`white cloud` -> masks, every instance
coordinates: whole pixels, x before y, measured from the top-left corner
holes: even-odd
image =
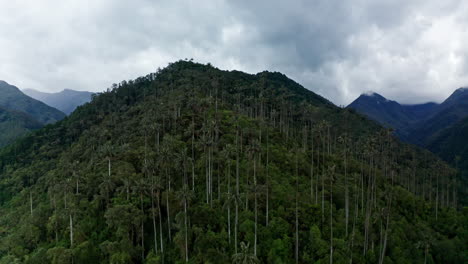
[[[326,0],[312,1],[303,0],[289,1],[234,1],[222,0],[200,1],[178,0],[174,1],[126,0],[117,1],[105,0],[74,0],[66,1],[50,0],[34,1],[0,1],[0,78],[23,88],[34,88],[46,91],[56,91],[66,88],[97,91],[103,90],[114,82],[143,75],[178,59],[191,58],[204,63],[209,62],[220,68],[244,70],[251,73],[264,70],[281,71],[310,89],[326,97],[337,104],[347,104],[364,91],[372,90],[398,101],[410,103],[445,99],[455,88],[468,85],[468,48],[463,44],[468,42],[468,20],[465,15],[468,10],[468,3],[454,0],[442,1],[363,0],[347,1]]]

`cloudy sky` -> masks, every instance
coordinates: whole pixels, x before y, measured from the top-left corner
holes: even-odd
[[[202,0],[198,1],[168,0],[17,0],[0,2],[0,78],[21,88],[33,88],[44,91],[57,91],[67,88],[81,90],[102,91],[113,83],[143,75],[178,59],[190,58],[203,63],[209,62],[222,69],[237,69],[252,73],[265,70],[281,71],[313,91],[340,105],[346,105],[363,92],[375,91],[389,98],[405,103],[417,103],[434,100],[441,101],[457,88],[468,84],[468,2],[447,0],[350,0],[346,1],[330,0],[277,1],[269,0]]]

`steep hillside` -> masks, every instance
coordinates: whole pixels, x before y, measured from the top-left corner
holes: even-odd
[[[57,93],[46,93],[31,89],[26,89],[22,91],[27,95],[31,97],[57,109],[68,115],[72,112],[79,106],[84,104],[90,101],[93,93],[89,92],[82,91],[78,91],[67,89]]]
[[[375,123],[349,110],[339,108],[279,73],[264,72],[254,75],[233,71],[221,71],[211,66],[180,60],[155,73],[130,81],[124,81],[101,94],[60,122],[46,127],[0,151],[0,263],[243,263],[247,260],[263,263],[351,263],[423,263],[462,263],[466,256],[466,216],[456,211],[455,171],[429,153],[400,143]]]
[[[468,118],[465,118],[449,128],[443,130],[435,137],[430,140],[427,145],[428,148],[448,162],[452,164],[460,170],[462,174],[460,177],[460,182],[458,185],[460,189],[460,199],[463,204],[468,204]]]
[[[4,109],[0,107],[0,147],[10,143],[15,139],[24,135],[32,130],[42,127],[42,125],[31,117],[21,112],[17,112]]]
[[[431,117],[416,125],[410,132],[411,135],[410,140],[424,146],[428,145],[433,140],[439,136],[439,133],[460,121],[466,117],[468,117],[468,88],[459,88],[448,98],[441,104],[437,108]]]
[[[43,124],[48,124],[53,123],[65,117],[63,113],[58,110],[32,98],[27,96],[20,91],[17,87],[10,85],[4,81],[0,81],[0,107],[11,110],[25,113],[27,114],[39,122]]]
[[[409,113],[411,117],[415,122],[419,122],[428,118],[432,116],[437,110],[439,106],[439,104],[431,102],[427,103],[421,104],[406,105],[402,105],[403,108]]]
[[[17,87],[10,85],[4,81],[0,81],[0,147],[2,147],[9,143],[33,130],[62,119],[65,115],[61,112],[23,94]]]

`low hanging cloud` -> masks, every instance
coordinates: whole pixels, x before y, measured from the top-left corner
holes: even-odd
[[[65,88],[83,90],[102,91],[115,82],[141,76],[178,59],[191,58],[204,63],[209,62],[222,69],[236,69],[253,73],[264,70],[281,71],[313,91],[340,105],[347,104],[365,91],[375,91],[389,98],[406,103],[418,103],[428,101],[441,101],[458,87],[468,85],[468,37],[468,4],[464,1],[434,1],[371,0],[339,1],[335,0],[299,1],[231,1],[225,0],[197,1],[104,0],[36,1],[19,0],[0,2],[0,78],[22,88],[33,88],[45,91],[58,91]]]

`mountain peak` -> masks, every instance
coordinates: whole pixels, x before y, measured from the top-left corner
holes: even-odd
[[[457,89],[441,104],[445,106],[450,105],[454,103],[464,102],[465,101],[467,96],[468,96],[468,88],[466,87],[462,87]]]
[[[19,91],[19,89],[15,86],[8,83],[6,81],[0,80],[0,88],[6,89],[7,91],[11,91],[11,92],[15,91]]]
[[[360,95],[365,96],[371,97],[376,96],[380,96],[379,94],[373,91],[367,91],[363,93]]]
[[[365,99],[365,100],[369,100],[369,99],[374,101],[381,102],[389,102],[391,101],[387,99],[383,96],[375,92],[371,91],[369,91],[362,93],[361,96],[355,101]]]
[[[454,93],[463,93],[468,92],[468,87],[461,87],[457,89],[456,89]]]

